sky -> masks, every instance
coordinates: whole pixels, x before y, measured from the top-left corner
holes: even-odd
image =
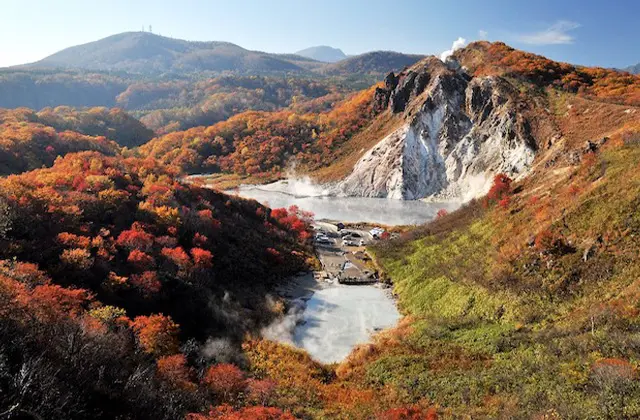
[[[314,45],[328,45],[342,49],[347,55],[376,50],[392,50],[409,53],[438,54],[451,48],[453,42],[461,37],[467,42],[482,39],[505,42],[511,46],[544,55],[552,59],[576,64],[609,67],[623,67],[640,62],[640,1],[551,0],[474,0],[223,0],[29,0],[0,0],[0,67],[36,61],[67,47],[93,41],[121,32],[147,30],[150,24],[154,33],[181,39],[204,41],[229,41],[248,49],[280,53],[294,52]]]

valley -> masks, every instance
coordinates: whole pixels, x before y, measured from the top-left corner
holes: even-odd
[[[640,76],[618,70],[562,63],[497,42],[477,41],[458,46],[440,57],[375,51],[351,57],[331,47],[311,47],[296,54],[263,53],[226,42],[185,41],[142,32],[128,32],[61,51],[41,61],[0,71],[0,132],[0,419],[105,419],[266,420],[317,419],[434,420],[438,418],[631,419],[640,415]]]
[[[294,206],[315,215],[314,230],[315,251],[321,266],[320,270],[296,276],[278,292],[288,301],[286,315],[264,329],[262,333],[265,338],[296,346],[305,350],[316,360],[323,363],[337,363],[345,359],[356,346],[367,343],[375,333],[394,326],[400,318],[388,284],[382,283],[365,249],[380,239],[370,233],[376,223],[392,226],[397,225],[420,224],[435,217],[437,211],[443,208],[455,209],[456,203],[443,204],[351,197],[338,197],[327,195],[328,191],[307,181],[294,179],[261,186],[242,186],[229,193],[245,198],[257,200],[264,205],[287,208]],[[359,225],[358,229],[336,227],[350,222]]]

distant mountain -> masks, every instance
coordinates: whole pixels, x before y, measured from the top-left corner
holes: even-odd
[[[338,62],[326,65],[321,70],[322,74],[337,76],[348,76],[353,74],[376,75],[381,75],[393,70],[397,71],[414,64],[425,56],[406,54],[390,51],[375,51],[347,58]]]
[[[624,68],[623,70],[629,72],[633,74],[640,74],[640,63]]]
[[[247,50],[237,45],[226,42],[195,42],[169,38],[145,32],[129,32],[111,36],[97,41],[65,49],[28,66],[31,67],[46,67],[69,68],[104,71],[122,71],[141,74],[152,74],[172,72],[189,73],[202,71],[223,72],[229,71],[245,73],[304,72],[303,68],[295,64],[292,60],[272,54]]]
[[[388,72],[401,70],[422,57],[392,52],[372,52],[330,63],[295,54],[274,54],[249,50],[228,42],[194,42],[170,38],[143,32],[130,32],[111,36],[97,41],[65,49],[35,63],[0,69],[0,108],[28,107],[36,110],[63,105],[77,107],[118,107],[134,112],[136,117],[145,117],[145,124],[154,129],[183,129],[198,124],[211,124],[248,109],[270,110],[289,105],[292,97],[314,99],[329,94],[342,94],[350,90],[362,89],[382,79]]]
[[[371,52],[356,56],[347,57],[341,50],[325,46],[312,47],[293,54],[275,54],[249,50],[228,42],[213,41],[209,42],[189,41],[165,37],[146,32],[126,32],[85,44],[67,48],[37,62],[17,67],[9,70],[33,70],[54,69],[128,73],[132,75],[179,75],[199,73],[230,73],[244,75],[292,74],[309,76],[315,73],[321,75],[354,77],[363,76],[378,76],[393,70],[399,70],[416,62],[424,56],[411,55],[388,51]]]
[[[318,61],[331,63],[340,61],[348,57],[346,55],[342,50],[335,48],[327,46],[315,46],[297,52],[294,54],[301,56],[313,59]]]

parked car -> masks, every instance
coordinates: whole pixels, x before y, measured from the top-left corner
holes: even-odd
[[[338,230],[339,231],[345,228],[345,225],[342,223],[340,222],[336,224],[336,226]]]
[[[385,230],[379,227],[376,227],[372,229],[371,228],[370,233],[374,239],[379,239],[385,231]]]

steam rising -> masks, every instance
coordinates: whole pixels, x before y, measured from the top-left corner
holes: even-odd
[[[223,338],[209,338],[201,350],[202,356],[208,360],[218,363],[230,363],[234,362],[237,363],[238,355],[237,348],[234,347],[230,340]]]
[[[332,191],[328,186],[314,183],[308,176],[303,177],[289,177],[285,180],[283,180],[258,187],[262,190],[269,191],[278,192],[299,198],[306,197],[323,197],[332,195]]]
[[[492,177],[488,174],[481,173],[471,177],[467,180],[467,184],[463,190],[464,194],[462,198],[462,202],[467,202],[473,199],[481,196],[487,193],[490,188],[492,183]]]
[[[453,43],[451,49],[445,51],[441,53],[440,58],[440,60],[444,62],[456,51],[464,47],[466,43],[465,39],[461,37],[458,37]]]
[[[291,306],[286,315],[275,321],[268,326],[262,329],[261,334],[266,339],[280,342],[292,345],[295,345],[294,340],[294,334],[296,326],[302,321],[306,304],[302,299],[292,300]]]

